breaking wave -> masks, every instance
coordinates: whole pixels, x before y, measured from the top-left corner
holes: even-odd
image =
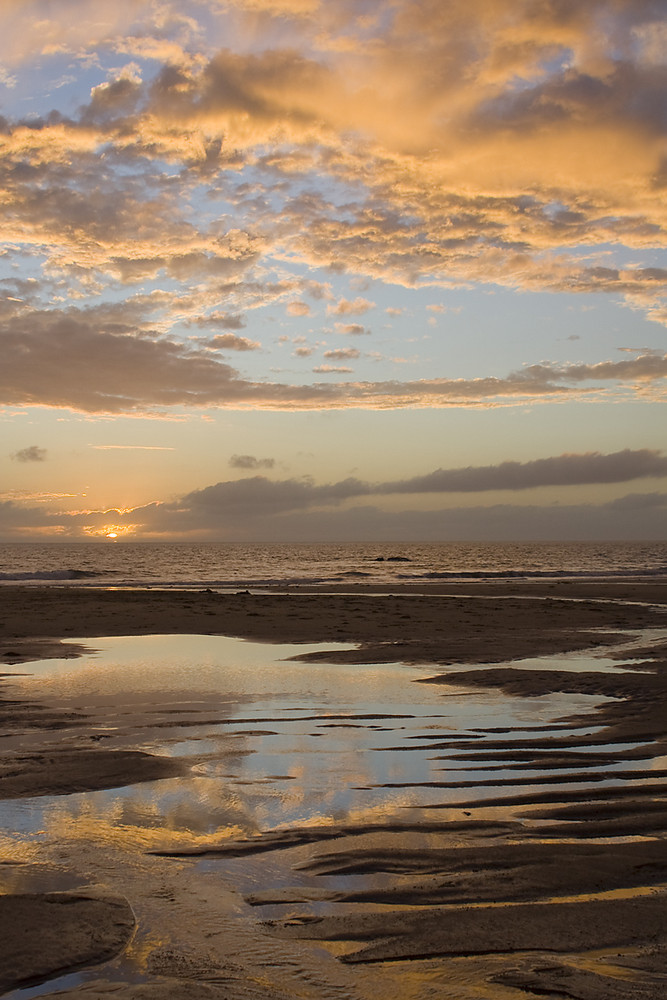
[[[0,581],[10,582],[13,581],[19,582],[44,580],[45,581],[54,581],[81,580],[101,577],[105,575],[102,571],[90,571],[74,569],[65,569],[61,570],[47,570],[31,572],[23,572],[19,571],[7,572],[0,572]]]

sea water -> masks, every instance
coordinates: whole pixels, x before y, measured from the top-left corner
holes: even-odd
[[[244,588],[283,588],[301,585],[330,586],[356,582],[383,586],[457,580],[564,579],[666,578],[667,574],[667,542],[477,543],[366,543],[340,544],[142,543],[106,540],[94,542],[60,543],[9,543],[0,545],[0,584],[24,583],[61,585],[74,582],[78,585],[105,587]]]

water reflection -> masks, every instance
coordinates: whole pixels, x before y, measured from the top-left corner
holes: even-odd
[[[461,799],[459,792],[427,787],[429,782],[470,783],[472,761],[451,762],[444,776],[442,757],[433,753],[434,740],[475,736],[486,729],[541,725],[589,710],[603,699],[563,694],[528,698],[512,697],[497,691],[473,691],[412,683],[433,671],[399,664],[332,665],[287,659],[321,647],[302,644],[263,644],[216,636],[153,636],[100,639],[95,650],[81,659],[44,660],[21,668],[31,674],[12,679],[9,696],[43,701],[66,711],[76,710],[87,717],[61,733],[21,732],[4,744],[8,750],[28,745],[90,746],[90,739],[107,749],[135,749],[182,758],[192,769],[189,776],[104,791],[5,802],[1,808],[4,829],[18,836],[118,840],[139,848],[193,844],[210,835],[235,836],[292,825],[343,820],[353,814],[396,814],[401,810]],[[520,771],[495,770],[493,779],[531,775],[530,767]],[[479,786],[474,793],[481,801],[498,790]],[[345,644],[327,644],[328,649],[351,648]]]
[[[475,806],[477,819],[516,820],[517,810],[498,802],[507,785],[519,784],[526,795],[552,789],[543,769],[527,760],[506,761],[494,754],[498,731],[505,745],[550,734],[563,740],[596,732],[594,709],[606,700],[600,696],[555,693],[538,697],[509,696],[499,691],[413,683],[434,674],[434,670],[397,664],[335,665],[287,659],[321,647],[314,645],[268,645],[211,635],[97,639],[97,649],[79,659],[46,660],[25,665],[6,685],[8,697],[39,702],[79,716],[57,732],[28,727],[3,741],[5,752],[62,748],[136,749],[178,758],[189,768],[184,776],[100,791],[0,802],[3,855],[19,862],[3,873],[2,891],[45,891],[110,880],[136,904],[141,926],[132,948],[113,965],[122,980],[142,978],[150,955],[171,939],[165,922],[165,900],[176,907],[176,925],[184,919],[181,893],[167,887],[164,859],[152,858],[146,852],[205,848],[289,828],[325,830],[333,825],[376,830],[374,845],[408,843],[413,850],[441,845],[442,833],[429,833],[423,820],[460,824]],[[364,889],[370,878],[357,874],[322,875],[305,870],[312,848],[298,845],[287,852],[184,862],[189,893],[199,878],[233,887],[236,910],[243,908],[242,897],[267,890],[309,900],[309,913],[341,907],[334,894]],[[522,661],[527,669],[612,669],[617,661],[587,654]],[[284,904],[267,902],[258,909],[262,916],[285,915]],[[565,764],[549,771],[550,778],[566,780],[571,772]],[[608,766],[614,776],[637,765],[620,760]],[[396,877],[374,874],[373,887],[396,884]],[[159,872],[162,897],[145,881]],[[586,788],[586,782],[572,779],[566,783],[569,791]],[[391,827],[414,824],[403,840]],[[15,994],[26,998],[48,990],[44,987]],[[630,742],[614,749],[630,752],[638,745]],[[344,644],[326,644],[328,649],[351,648]],[[578,749],[594,755],[599,746]]]

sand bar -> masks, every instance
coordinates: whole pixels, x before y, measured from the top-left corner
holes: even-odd
[[[404,585],[388,594],[360,585],[346,588],[346,592],[306,592],[306,587],[289,594],[216,593],[211,591],[109,590],[66,588],[3,587],[1,591],[0,662],[17,663],[49,655],[49,644],[63,638],[92,638],[102,636],[154,634],[222,634],[269,642],[359,642],[362,650],[336,654],[340,662],[386,662],[390,659],[429,663],[491,662],[613,643],[615,630],[667,626],[666,585],[653,583],[518,583]],[[56,646],[51,655],[64,655]]]

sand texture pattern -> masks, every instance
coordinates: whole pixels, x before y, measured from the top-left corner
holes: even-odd
[[[135,926],[134,914],[127,900],[96,897],[64,893],[58,894],[0,896],[0,988],[4,991],[23,983],[34,982],[50,977],[62,970],[99,963],[117,954],[129,941]]]
[[[42,753],[13,757],[11,761],[0,763],[0,799],[20,798],[39,795],[60,795],[98,789],[113,788],[122,785],[174,776],[182,772],[182,766],[170,759],[139,752],[93,750],[89,751],[79,750],[70,752],[65,750],[49,755]]]

